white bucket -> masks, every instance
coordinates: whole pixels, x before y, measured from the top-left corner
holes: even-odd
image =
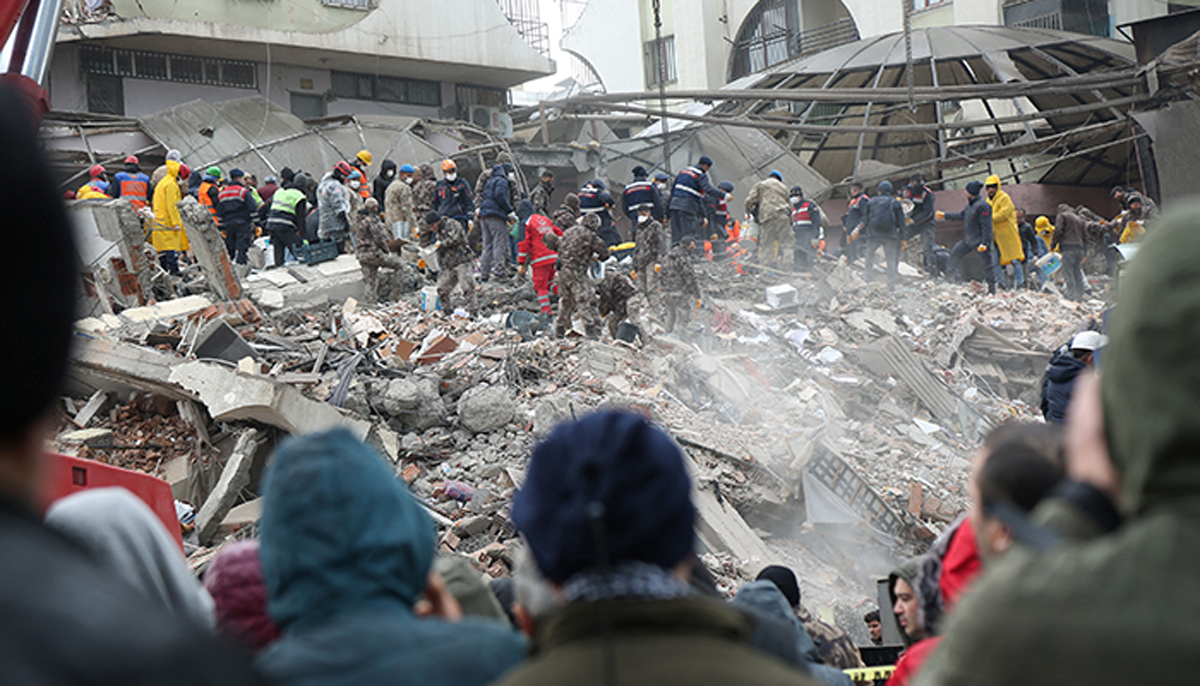
[[[427,286],[421,289],[420,307],[422,311],[431,312],[440,309],[441,305],[436,286]]]

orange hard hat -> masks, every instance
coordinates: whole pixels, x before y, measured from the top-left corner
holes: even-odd
[[[457,167],[456,163],[451,159],[446,159],[442,162],[441,167],[442,171],[447,172],[445,171],[455,170]]]

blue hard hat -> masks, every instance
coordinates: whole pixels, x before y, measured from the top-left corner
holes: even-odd
[[[655,173],[654,178],[655,180],[664,181],[669,181],[669,176],[664,172],[659,172]]]
[[[399,173],[415,173],[415,168],[410,164],[403,164],[399,169]]]
[[[781,181],[783,180],[782,173],[777,170],[771,170],[768,175],[770,177],[774,177]]]

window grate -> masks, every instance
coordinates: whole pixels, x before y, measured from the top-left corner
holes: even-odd
[[[666,67],[666,84],[674,83],[678,80],[676,64],[675,43],[675,37],[671,35],[662,37],[662,50],[659,49],[659,44],[657,40],[648,41],[644,43],[644,55],[645,79],[647,88],[653,88],[658,86],[661,72],[660,59],[665,51]]]
[[[206,58],[91,46],[81,46],[79,50],[80,67],[83,72],[93,74],[252,89],[257,88],[257,69],[255,63],[215,58]]]
[[[336,97],[417,105],[441,107],[441,91],[439,82],[404,78],[392,76],[333,71],[331,75],[331,90]]]

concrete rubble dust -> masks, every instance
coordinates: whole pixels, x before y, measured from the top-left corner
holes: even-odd
[[[1036,419],[1041,373],[1052,351],[1102,312],[1102,301],[1072,302],[1051,292],[1009,291],[988,297],[975,287],[908,277],[893,291],[863,282],[858,269],[825,260],[812,275],[789,275],[747,265],[702,261],[696,265],[706,302],[683,331],[666,335],[639,294],[631,318],[642,332],[636,344],[572,335],[560,340],[540,331],[533,288],[482,285],[480,315],[422,311],[420,292],[376,309],[306,291],[304,299],[280,299],[265,280],[248,279],[245,300],[226,302],[188,298],[80,322],[73,397],[66,398],[56,450],[160,475],[171,483],[176,495],[209,518],[189,537],[192,565],[202,566],[224,539],[254,536],[259,478],[275,444],[293,432],[344,424],[376,446],[434,516],[442,553],[467,556],[482,573],[509,575],[518,538],[506,514],[532,448],[556,423],[601,407],[623,407],[649,416],[673,435],[693,461],[703,561],[728,595],[768,563],[788,564],[802,580],[805,603],[865,642],[860,615],[877,604],[872,584],[897,561],[920,551],[967,507],[966,481],[973,452],[988,428],[1008,419]],[[221,478],[236,461],[243,480]]]

